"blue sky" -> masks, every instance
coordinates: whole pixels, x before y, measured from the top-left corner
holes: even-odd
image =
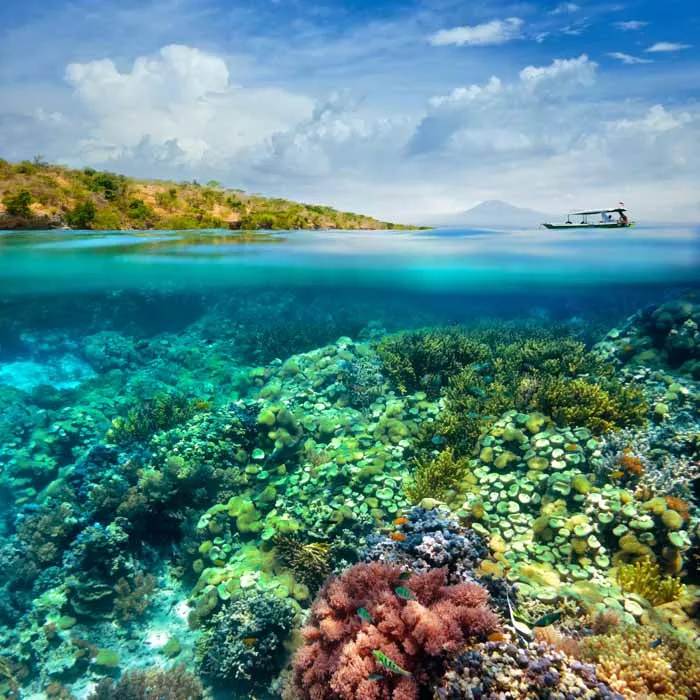
[[[28,0],[0,4],[0,155],[12,161],[42,153],[47,159],[77,166],[89,165],[147,177],[212,180],[262,193],[315,201],[405,221],[430,221],[490,198],[555,213],[581,206],[605,206],[623,199],[638,217],[700,220],[700,10],[692,0],[546,3],[441,0],[313,3],[301,0],[157,0],[150,2],[127,0]]]

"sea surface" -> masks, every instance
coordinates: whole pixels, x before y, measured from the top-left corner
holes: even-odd
[[[0,697],[59,698],[153,697],[199,697],[364,699],[550,697],[537,687],[552,687],[564,697],[700,697],[698,637],[700,421],[700,227],[636,228],[617,231],[471,230],[230,232],[226,231],[0,232]]]

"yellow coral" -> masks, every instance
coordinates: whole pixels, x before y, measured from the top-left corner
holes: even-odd
[[[667,627],[626,625],[615,628],[610,634],[591,636],[580,641],[581,655],[584,660],[595,663],[598,676],[604,680],[617,692],[628,698],[639,700],[650,698],[658,700],[683,700],[700,697],[700,651],[673,629]]]
[[[418,504],[425,498],[434,498],[440,500],[444,499],[450,490],[457,490],[465,479],[468,473],[468,460],[464,458],[455,459],[452,448],[447,448],[435,458],[429,461],[423,460],[416,460],[417,468],[412,481],[405,489],[407,498],[414,504]]]
[[[654,606],[680,599],[686,589],[677,577],[669,576],[663,576],[658,565],[647,557],[632,564],[623,565],[618,568],[617,575],[618,582],[623,591],[639,594],[648,600]]]

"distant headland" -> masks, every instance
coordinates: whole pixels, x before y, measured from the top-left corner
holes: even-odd
[[[214,180],[202,185],[196,181],[176,182],[137,179],[91,168],[73,169],[37,160],[13,163],[0,159],[0,230],[31,230],[60,228],[106,230],[164,229],[175,230],[226,228],[237,230],[342,229],[412,230],[426,227],[395,224],[359,214],[338,211],[328,206],[305,204],[278,198],[268,198],[235,189],[227,189]]]

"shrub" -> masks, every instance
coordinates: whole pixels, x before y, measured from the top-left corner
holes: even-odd
[[[90,200],[86,200],[76,204],[73,209],[66,213],[65,219],[67,224],[72,228],[77,229],[90,229],[94,224],[97,212],[94,203]]]
[[[6,193],[3,198],[3,204],[6,210],[7,214],[26,217],[31,215],[31,211],[30,206],[33,200],[32,195],[25,189],[21,189],[13,193]]]

